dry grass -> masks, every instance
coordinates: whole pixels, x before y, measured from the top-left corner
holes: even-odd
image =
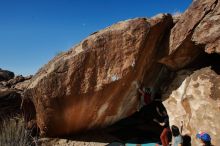
[[[15,117],[5,118],[4,119],[1,124],[0,129],[0,146],[23,146],[36,145],[33,141],[35,140],[33,139],[35,138],[31,137],[30,132],[29,132],[25,129],[24,122],[24,118],[20,115],[19,115]]]

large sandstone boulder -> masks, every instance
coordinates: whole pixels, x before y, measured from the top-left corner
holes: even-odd
[[[179,70],[194,62],[196,58],[205,53],[220,53],[219,44],[219,8],[220,4],[218,0],[196,0],[185,13],[173,18],[175,25],[173,28],[173,21],[170,15],[159,15],[151,19],[138,18],[121,22],[93,34],[67,52],[57,56],[46,65],[34,76],[25,93],[24,108],[27,121],[35,121],[40,130],[41,135],[53,136],[57,136],[80,132],[86,130],[104,127],[112,124],[119,120],[128,116],[135,112],[139,101],[137,96],[137,89],[136,85],[138,81],[146,86],[152,86],[158,88],[164,86],[166,68],[156,62],[158,61],[173,70]],[[177,97],[172,94],[167,94],[168,99],[164,102],[168,109],[169,114],[171,118],[171,124],[179,124],[180,120],[184,120],[185,132],[194,135],[198,130],[198,122],[202,120],[198,108],[203,107],[205,102],[208,105],[214,105],[207,108],[206,112],[214,111],[216,102],[211,98],[204,98],[210,93],[215,92],[217,96],[218,90],[208,83],[213,78],[219,77],[207,68],[194,74],[188,78],[185,77],[177,82],[179,86],[171,85],[170,89],[175,90],[180,86],[176,91]],[[213,137],[217,139],[214,132],[219,133],[218,125],[211,133]],[[208,118],[210,125],[216,124],[216,120],[212,122],[214,115]],[[188,116],[179,120],[179,113],[184,117],[183,113]],[[193,91],[198,85],[202,89]],[[212,76],[204,78],[209,72]],[[198,98],[196,94],[202,96]],[[203,82],[207,83],[203,85]],[[198,82],[198,84],[193,83]]]
[[[180,69],[184,67],[190,63],[195,60],[196,57],[200,55],[201,51],[205,50],[208,53],[220,53],[220,45],[219,47],[220,39],[220,4],[219,0],[198,0],[193,2],[193,4],[183,13],[178,21],[171,31],[169,43],[169,56],[162,59],[160,62],[165,64],[171,68],[171,69],[176,70]]]
[[[168,112],[170,119],[170,124],[173,125],[181,126],[181,121],[183,121],[183,135],[186,134],[190,135],[192,139],[192,145],[199,145],[197,140],[195,140],[195,136],[197,132],[201,131],[205,131],[209,133],[212,138],[212,143],[217,146],[220,142],[220,136],[219,138],[220,130],[220,123],[219,125],[220,117],[220,75],[218,75],[208,67],[200,70],[195,71],[195,72],[183,70],[178,72],[177,76],[171,84],[168,91],[164,96],[164,98],[169,98],[163,102]]]
[[[161,65],[157,64],[157,60],[164,56],[166,53],[164,41],[168,38],[167,34],[172,26],[172,17],[169,15],[159,15],[151,19],[139,18],[120,22],[112,26],[93,34],[84,40],[69,51],[56,57],[41,69],[33,78],[28,88],[25,93],[26,98],[30,98],[35,106],[36,114],[35,118],[42,135],[52,136],[56,136],[79,132],[88,129],[104,127],[112,124],[119,120],[128,116],[135,112],[139,101],[137,97],[137,89],[135,85],[137,81],[146,85],[153,85],[157,76],[161,69]],[[26,110],[27,115],[30,111]]]

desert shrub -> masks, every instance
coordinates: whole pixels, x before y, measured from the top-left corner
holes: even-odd
[[[30,131],[25,130],[24,119],[21,115],[17,115],[19,116],[4,118],[5,119],[1,122],[0,129],[0,146],[24,146],[35,145],[34,138],[30,135]]]

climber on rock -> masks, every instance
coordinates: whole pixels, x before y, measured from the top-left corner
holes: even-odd
[[[153,99],[152,92],[151,88],[145,88],[144,86],[140,86],[137,82],[136,86],[139,94],[140,94],[139,96],[140,102],[138,106],[138,111],[145,106],[149,105],[152,101]]]
[[[144,106],[150,104],[152,100],[151,98],[152,96],[150,88],[149,88],[141,87],[143,88],[139,88],[138,91],[141,95],[140,97],[141,99],[141,104]]]

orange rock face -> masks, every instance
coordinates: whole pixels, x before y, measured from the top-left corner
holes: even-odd
[[[172,29],[171,31],[169,43],[169,53],[170,55],[159,61],[165,64],[174,70],[180,69],[184,67],[190,63],[204,50],[208,53],[220,53],[219,40],[220,42],[220,18],[219,14],[220,10],[220,4],[218,0],[198,0],[193,2],[193,3],[181,16],[178,21]]]
[[[210,9],[210,10],[204,17],[196,28],[193,34],[192,39],[196,44],[201,44],[205,45],[205,51],[208,53],[216,53],[220,54],[220,16],[220,2],[217,0],[213,3],[211,8]]]
[[[26,98],[30,98],[35,106],[36,113],[35,118],[42,135],[52,136],[56,136],[79,132],[88,129],[104,127],[112,124],[119,120],[128,116],[135,112],[139,101],[137,97],[137,88],[135,85],[137,81],[146,85],[152,85],[160,70],[161,66],[157,64],[157,60],[166,55],[165,45],[162,45],[166,39],[166,34],[172,26],[172,17],[169,15],[159,15],[151,19],[139,18],[120,22],[112,26],[91,35],[66,53],[61,54],[53,59],[46,65],[32,78],[31,83],[25,93]],[[30,113],[27,109],[26,113]]]

